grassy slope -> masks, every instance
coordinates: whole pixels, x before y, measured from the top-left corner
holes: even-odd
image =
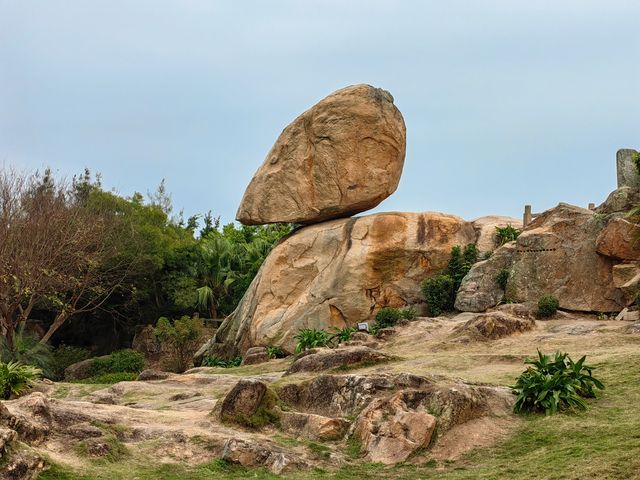
[[[557,479],[615,478],[620,479],[640,478],[640,416],[637,409],[640,404],[640,353],[611,354],[604,362],[596,363],[598,375],[608,387],[596,400],[591,400],[589,411],[581,413],[567,413],[550,417],[530,417],[523,422],[516,433],[494,447],[478,450],[455,462],[439,465],[415,466],[407,465],[390,468],[368,464],[345,467],[336,472],[310,472],[294,474],[285,478],[332,478],[336,479],[385,478],[422,479],[427,478],[450,479],[493,479],[516,478]],[[261,479],[281,478],[266,472],[245,469],[216,462],[191,469],[170,465],[160,467],[141,464],[109,464],[102,461],[95,463],[86,474],[78,474],[56,467],[40,475],[39,480],[142,480],[161,479],[165,480],[228,479],[252,478]]]

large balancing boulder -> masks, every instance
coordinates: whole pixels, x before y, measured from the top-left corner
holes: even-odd
[[[349,216],[373,208],[395,191],[399,182],[405,158],[406,132],[403,117],[394,104],[392,95],[385,90],[362,84],[347,87],[333,93],[302,114],[284,129],[246,189],[236,216],[237,220],[247,225],[286,222],[308,224]]]

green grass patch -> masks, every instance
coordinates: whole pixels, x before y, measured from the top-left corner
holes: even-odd
[[[126,372],[118,372],[116,373],[106,373],[83,379],[70,381],[67,383],[88,384],[99,384],[110,385],[124,381],[134,381],[138,377],[138,373]]]

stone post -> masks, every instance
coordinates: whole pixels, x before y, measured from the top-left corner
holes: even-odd
[[[532,219],[532,209],[531,205],[525,205],[524,209],[523,220],[523,228],[527,227],[528,224],[531,223]]]
[[[640,188],[640,176],[637,168],[634,159],[638,152],[632,149],[619,149],[616,155],[617,165],[617,188],[626,187]]]

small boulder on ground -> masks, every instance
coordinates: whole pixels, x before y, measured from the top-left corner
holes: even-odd
[[[171,377],[175,375],[174,373],[168,372],[152,369],[146,369],[141,372],[138,376],[136,380],[139,381],[145,381],[164,380]]]
[[[304,469],[308,468],[309,463],[297,454],[289,450],[266,441],[260,443],[234,438],[229,438],[224,445],[221,459],[247,467],[260,467],[269,469],[271,472],[277,475],[287,471]]]
[[[266,383],[252,379],[243,379],[238,382],[225,397],[221,404],[220,416],[224,420],[233,420],[237,418],[246,418],[251,416],[256,413],[267,391],[267,387]]]
[[[356,422],[354,433],[361,443],[361,450],[368,461],[390,465],[396,464],[406,460],[417,450],[428,446],[436,429],[436,418],[425,411],[413,411],[409,409],[400,396],[396,395],[390,398],[379,398],[371,402],[359,416]]]
[[[473,339],[493,340],[501,338],[517,333],[521,333],[533,329],[535,325],[535,320],[531,318],[516,317],[503,312],[497,311],[476,315],[470,320],[454,329],[454,335],[465,335]]]
[[[301,372],[317,372],[334,368],[341,367],[362,365],[387,361],[393,359],[390,356],[366,346],[357,346],[335,349],[321,348],[308,350],[304,356],[300,357],[290,366],[285,375]]]
[[[243,358],[242,365],[250,365],[263,363],[268,362],[270,358],[268,353],[266,347],[253,347],[248,349]]]
[[[292,434],[314,441],[327,441],[336,440],[342,437],[347,430],[350,424],[347,420],[340,418],[332,418],[314,414],[298,412],[284,412],[281,414],[280,425],[282,429]]]

